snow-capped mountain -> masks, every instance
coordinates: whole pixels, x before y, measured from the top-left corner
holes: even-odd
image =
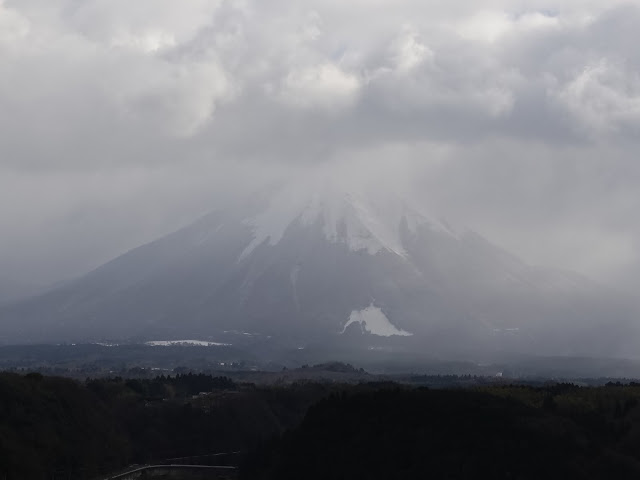
[[[411,232],[415,234],[418,227],[426,225],[433,229],[455,235],[446,226],[428,219],[396,195],[388,194],[381,196],[379,192],[371,192],[362,186],[349,185],[339,186],[335,180],[324,179],[315,184],[307,184],[289,186],[278,192],[268,203],[266,209],[244,221],[253,228],[253,240],[242,253],[243,258],[253,251],[256,247],[266,241],[271,245],[277,244],[290,226],[297,224],[302,227],[309,227],[319,223],[324,237],[328,242],[344,244],[351,251],[365,251],[372,256],[383,251],[397,254],[402,257],[407,257],[402,238],[402,225]]]
[[[68,285],[0,310],[1,333],[7,342],[50,339],[145,338],[214,338],[219,331],[250,332],[300,344],[331,342],[350,343],[387,342],[435,352],[501,349],[510,351],[561,354],[617,354],[630,345],[629,314],[596,285],[578,275],[531,267],[471,231],[452,229],[446,222],[432,219],[397,196],[321,178],[308,183],[292,185],[209,214],[188,227],[125,254]]]

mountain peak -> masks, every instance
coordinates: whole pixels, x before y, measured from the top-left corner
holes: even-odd
[[[290,344],[338,344],[348,346],[395,346],[433,353],[510,351],[561,354],[620,352],[636,334],[630,326],[623,337],[619,335],[628,313],[589,285],[568,278],[560,272],[534,269],[476,234],[452,232],[444,222],[433,221],[395,193],[332,177],[317,177],[237,204],[234,208],[213,213],[172,234],[135,249],[75,281],[30,300],[0,307],[0,335],[9,340],[80,339],[163,338],[169,340],[189,338],[221,343],[229,331],[252,332]],[[609,328],[613,311],[620,311],[618,331]]]
[[[240,260],[244,259],[259,245],[267,241],[272,246],[278,243],[288,228],[297,223],[306,226],[320,223],[325,237],[329,242],[345,244],[350,251],[363,251],[373,256],[381,251],[387,251],[406,258],[407,253],[402,241],[402,226],[414,234],[419,226],[426,225],[433,229],[455,236],[446,223],[431,220],[406,200],[397,195],[354,183],[349,184],[331,179],[321,179],[314,182],[310,182],[287,185],[266,201],[262,211],[245,219],[244,223],[253,229],[254,237],[252,241],[241,254]]]

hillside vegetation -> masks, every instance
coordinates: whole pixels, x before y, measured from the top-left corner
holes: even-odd
[[[351,384],[303,381],[281,386],[257,386],[202,374],[184,374],[146,379],[92,379],[82,382],[37,374],[0,374],[0,479],[92,479],[130,465],[223,452],[241,451],[240,474],[245,479],[420,478],[476,478],[480,476],[521,479],[550,478],[640,478],[640,384],[610,383],[603,387],[579,387],[568,384],[551,384],[542,386],[496,385],[433,389],[383,382]]]

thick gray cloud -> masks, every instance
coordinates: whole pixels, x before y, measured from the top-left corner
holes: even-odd
[[[78,274],[129,248],[186,223],[205,211],[221,206],[234,195],[284,174],[305,175],[319,164],[352,174],[392,178],[434,213],[478,230],[531,262],[571,268],[612,283],[640,280],[639,229],[633,217],[640,203],[639,170],[635,156],[640,132],[640,2],[571,0],[555,3],[499,0],[444,2],[408,0],[275,2],[196,0],[178,2],[167,0],[0,0],[0,276],[20,283],[47,282]]]

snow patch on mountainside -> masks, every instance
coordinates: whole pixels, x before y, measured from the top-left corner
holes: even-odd
[[[196,340],[169,340],[167,341],[151,341],[145,342],[146,345],[153,346],[229,346],[232,344],[225,343],[221,343],[208,341]]]
[[[302,215],[301,220],[303,224],[310,224],[321,218],[324,236],[332,243],[345,243],[351,251],[365,250],[369,254],[374,255],[383,249],[401,256],[406,256],[400,237],[400,223],[402,216],[402,212],[399,206],[383,202],[377,204],[357,192],[347,192],[332,198],[315,197],[312,202],[308,204]]]
[[[341,333],[344,333],[349,326],[354,323],[360,323],[364,330],[374,335],[389,337],[390,336],[412,336],[413,334],[398,328],[391,323],[381,309],[372,305],[362,310],[357,311],[355,310],[351,312],[349,320],[345,325]]]
[[[370,256],[382,251],[388,251],[402,257],[407,257],[401,238],[401,224],[405,223],[409,231],[415,233],[419,226],[426,225],[433,230],[456,236],[446,224],[429,220],[395,195],[382,195],[378,192],[371,192],[362,187],[340,185],[334,178],[311,185],[307,183],[288,187],[273,198],[263,212],[251,218],[246,219],[244,223],[252,227],[254,235],[253,239],[240,255],[239,260],[246,258],[254,249],[265,242],[275,246],[283,237],[288,227],[297,223],[303,226],[309,226],[320,222],[325,237],[329,242],[345,244],[351,251],[366,251]]]

